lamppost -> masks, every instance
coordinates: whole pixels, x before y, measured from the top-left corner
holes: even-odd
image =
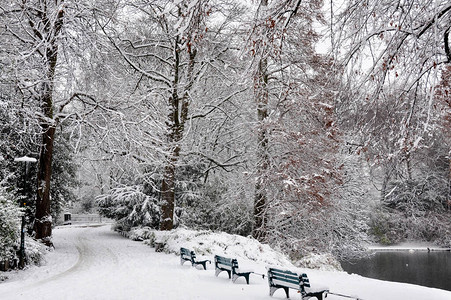
[[[25,260],[25,214],[23,214],[21,218],[21,237],[19,253],[19,268],[23,269],[24,268]],[[28,168],[27,164],[31,162],[34,163],[38,161],[36,159],[31,157],[23,156],[24,157],[15,158],[14,161],[17,162],[25,162],[25,172],[24,177],[28,172]],[[21,207],[25,207],[25,204],[22,200],[20,204]]]

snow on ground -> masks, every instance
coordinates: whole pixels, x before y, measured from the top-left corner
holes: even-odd
[[[57,228],[53,231],[55,250],[47,254],[46,261],[39,267],[34,266],[24,271],[7,272],[8,280],[0,284],[0,299],[160,299],[213,299],[217,300],[240,299],[286,299],[283,290],[276,291],[274,297],[270,297],[267,280],[257,275],[252,276],[248,286],[242,277],[233,285],[224,271],[218,277],[214,277],[214,268],[211,264],[206,271],[193,268],[187,262],[181,267],[178,255],[157,252],[145,243],[128,240],[104,225],[95,227],[74,226]],[[397,299],[421,300],[425,299],[444,300],[451,300],[451,292],[407,284],[387,282],[339,272],[302,269],[309,277],[312,285],[328,286],[332,292],[355,296],[367,300],[384,300]],[[205,252],[201,254],[213,260],[214,254],[237,256],[240,264],[259,273],[265,273],[266,263],[275,264],[293,270],[297,270],[286,258],[255,241],[240,237],[216,233],[195,235],[182,229],[170,238],[154,236],[156,241],[166,238],[169,252],[182,246],[190,248],[198,245],[198,239],[202,239]],[[300,295],[290,290],[291,299],[301,299]],[[328,295],[328,300],[345,299],[334,295]],[[202,252],[201,246],[196,251]],[[221,250],[225,253],[215,253]]]

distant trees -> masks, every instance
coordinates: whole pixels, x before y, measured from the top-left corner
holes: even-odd
[[[373,218],[373,233],[386,242],[395,242],[405,238],[416,239],[443,240],[448,233],[440,229],[447,228],[444,204],[449,196],[449,172],[448,168],[449,144],[441,142],[447,134],[440,120],[439,99],[434,97],[440,75],[451,61],[449,39],[451,7],[448,1],[415,1],[391,3],[380,1],[368,3],[360,1],[348,1],[340,16],[339,27],[346,30],[336,30],[334,40],[337,46],[346,44],[349,50],[343,51],[344,47],[337,47],[336,57],[341,57],[346,76],[348,89],[342,96],[339,107],[343,127],[356,133],[348,143],[358,147],[357,151],[365,156],[369,163],[372,181],[380,192],[379,205],[381,209],[379,221]],[[384,222],[392,225],[383,226]]]
[[[379,237],[388,243],[396,242],[403,239],[415,239],[433,241],[448,245],[450,241],[450,207],[449,203],[450,191],[450,145],[448,141],[451,130],[446,124],[449,114],[449,104],[450,98],[447,93],[449,67],[443,69],[440,83],[435,88],[435,95],[428,95],[436,103],[428,108],[428,112],[419,121],[419,127],[430,126],[426,132],[412,149],[409,164],[410,172],[393,175],[388,182],[387,191],[381,203],[387,216],[385,222],[390,225],[387,226],[398,230],[389,230],[379,222],[373,221]],[[419,107],[423,106],[419,100]]]

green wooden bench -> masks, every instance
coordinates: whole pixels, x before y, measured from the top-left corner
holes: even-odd
[[[274,268],[268,268],[268,281],[270,289],[270,296],[273,296],[274,292],[279,288],[283,288],[286,294],[287,298],[289,298],[289,288],[295,289],[301,293],[302,299],[308,299],[315,296],[318,300],[323,300],[323,296],[326,297],[329,290],[325,288],[313,289],[311,287],[307,275],[304,273],[299,276],[298,274],[287,270],[283,270]]]
[[[244,277],[246,281],[247,284],[249,284],[249,277],[250,273],[254,273],[251,271],[240,271],[237,259],[233,259],[224,257],[217,255],[216,254],[214,258],[215,264],[215,276],[217,277],[222,271],[226,271],[228,273],[229,279],[231,278],[233,283],[235,283],[236,279],[240,277]]]
[[[207,262],[211,263],[211,261],[209,260],[202,260],[200,261],[196,260],[196,257],[195,252],[188,249],[182,247],[180,250],[180,261],[182,266],[186,261],[187,261],[191,262],[192,266],[202,265],[203,269],[206,270],[206,264]]]

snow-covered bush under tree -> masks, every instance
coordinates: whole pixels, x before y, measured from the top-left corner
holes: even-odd
[[[19,233],[19,223],[21,212],[19,208],[9,197],[7,193],[4,189],[0,187],[0,261],[9,258],[13,252],[13,247],[16,242],[18,238]]]
[[[159,212],[158,199],[155,198],[144,193],[142,186],[136,185],[138,186],[128,186],[113,188],[109,193],[101,195],[97,197],[97,202],[99,206],[99,213],[106,217],[116,220],[118,229],[121,230],[128,231],[131,227],[140,225],[155,228],[158,226],[160,213]]]

